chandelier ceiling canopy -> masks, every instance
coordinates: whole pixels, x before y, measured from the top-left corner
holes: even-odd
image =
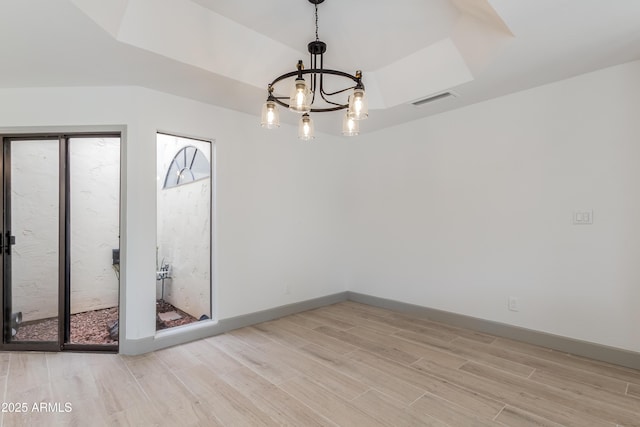
[[[327,49],[327,44],[319,40],[318,31],[318,5],[325,0],[307,0],[315,6],[315,32],[316,38],[307,45],[309,53],[309,68],[305,68],[303,61],[299,60],[295,70],[276,77],[267,87],[268,96],[262,110],[261,123],[262,127],[273,129],[280,126],[278,105],[302,115],[299,124],[298,137],[303,140],[310,140],[314,138],[314,132],[313,121],[309,113],[322,113],[343,110],[347,110],[343,117],[342,134],[346,136],[354,136],[359,134],[359,121],[368,118],[368,108],[364,85],[362,81],[362,73],[359,69],[353,75],[346,72],[324,68],[324,54]],[[276,85],[285,81],[290,81],[290,96],[277,96]],[[330,86],[339,84],[341,88],[335,90],[327,89]]]

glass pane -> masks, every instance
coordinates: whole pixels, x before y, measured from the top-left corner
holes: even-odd
[[[12,322],[15,333],[11,341],[58,341],[58,333],[59,245],[59,142],[55,140],[11,141],[11,232],[15,237],[15,244],[12,248],[11,263]]]
[[[71,315],[70,324],[70,342],[76,344],[116,344],[118,340],[119,255],[119,194],[120,172],[120,138],[70,138],[69,143],[69,153],[70,255],[71,277],[70,286]]]
[[[164,173],[164,189],[180,185],[187,184],[195,180],[203,179],[210,176],[210,149],[205,146],[210,143],[184,138],[177,138],[185,143],[195,142],[201,148],[191,145],[179,148],[168,167],[167,165],[162,171],[159,168],[158,173]],[[209,150],[207,156],[203,153],[202,149]]]
[[[210,176],[210,167],[209,162],[202,152],[199,149],[196,153],[191,169],[193,173],[195,180],[201,179]]]
[[[157,286],[156,301],[157,313],[156,320],[158,330],[211,318],[211,184],[210,173],[211,143],[207,142],[161,134],[158,134],[157,169],[158,182],[157,191],[157,227],[156,280]],[[179,181],[179,185],[164,185],[164,181],[168,183],[176,172],[180,171],[179,167],[185,168]],[[199,173],[195,178],[207,178],[194,181],[194,169],[196,162]],[[202,171],[206,163],[206,176]]]

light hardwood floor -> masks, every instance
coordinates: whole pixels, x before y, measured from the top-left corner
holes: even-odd
[[[28,413],[2,412],[2,426],[76,425],[81,426],[267,426],[278,425],[305,426],[490,426],[640,426],[640,372],[480,333],[351,302],[346,302],[245,328],[219,336],[135,357],[112,355],[60,353],[0,353],[0,376],[5,410],[17,409],[15,404],[27,403]],[[34,412],[33,403],[59,403],[62,411],[66,402],[71,403],[71,412]]]

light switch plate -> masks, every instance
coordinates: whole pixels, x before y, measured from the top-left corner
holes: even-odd
[[[573,225],[589,225],[593,224],[593,209],[588,210],[575,210],[573,213]]]

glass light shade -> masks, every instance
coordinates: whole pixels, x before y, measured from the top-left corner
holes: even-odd
[[[362,120],[368,118],[368,105],[364,89],[356,88],[349,98],[348,116],[356,120]]]
[[[348,113],[346,113],[343,119],[342,134],[345,136],[357,136],[359,133],[359,122],[356,120],[350,117]]]
[[[300,77],[295,80],[295,83],[290,96],[289,105],[290,110],[299,113],[308,113],[311,108],[311,92],[304,79]]]
[[[280,126],[279,113],[276,103],[273,101],[267,101],[263,106],[262,110],[261,121],[261,126],[270,129],[278,128]]]
[[[302,140],[310,140],[314,138],[314,128],[313,121],[308,114],[304,113],[302,116],[299,123],[298,137]]]

